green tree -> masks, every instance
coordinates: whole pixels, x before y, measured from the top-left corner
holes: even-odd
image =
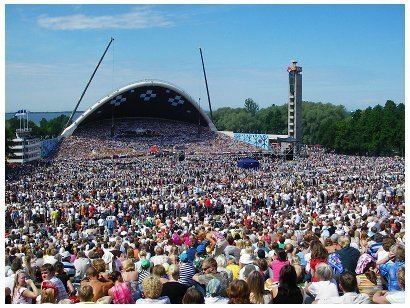
[[[259,110],[259,105],[252,99],[251,98],[247,98],[245,101],[244,106],[247,112],[248,112],[252,115],[255,116],[256,114]]]

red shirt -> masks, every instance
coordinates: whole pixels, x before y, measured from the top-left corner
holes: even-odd
[[[321,263],[327,263],[327,259],[323,259],[315,258],[316,259],[311,259],[310,262],[310,266],[311,270],[315,271],[318,264]],[[312,278],[312,282],[316,282],[318,281],[314,275]]]
[[[89,216],[90,218],[93,217],[95,209],[93,206],[90,206],[89,209]]]

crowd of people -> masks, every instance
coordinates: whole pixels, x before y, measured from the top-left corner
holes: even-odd
[[[5,302],[16,304],[55,303],[145,304],[150,303],[216,304],[269,303],[321,304],[342,303],[405,303],[405,238],[404,159],[397,157],[362,157],[331,154],[318,150],[310,152],[308,157],[289,161],[272,157],[260,157],[260,168],[253,170],[237,168],[238,152],[256,151],[253,147],[205,129],[198,136],[195,125],[165,122],[156,128],[160,136],[118,140],[111,136],[108,123],[81,128],[72,136],[64,140],[55,157],[6,172]],[[146,151],[153,143],[164,149],[184,145],[186,156],[182,162],[170,156],[105,157],[118,147],[127,154],[134,151]],[[127,129],[153,129],[155,122],[145,120],[132,123],[126,121]]]
[[[72,136],[68,137],[68,142],[63,143],[57,155],[63,158],[70,157],[73,159],[100,158],[111,157],[115,155],[126,155],[133,156],[147,153],[148,149],[154,145],[158,146],[161,150],[171,152],[176,148],[182,148],[186,153],[199,154],[223,154],[243,152],[260,151],[260,150],[246,143],[234,140],[225,135],[211,131],[208,127],[200,127],[194,124],[161,119],[150,120],[144,119],[130,120],[115,121],[107,120],[89,123],[79,127]],[[151,131],[155,136],[141,136],[133,138],[123,138],[121,132],[125,130],[129,132]]]

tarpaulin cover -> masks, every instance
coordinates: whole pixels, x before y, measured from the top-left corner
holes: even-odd
[[[260,165],[258,161],[254,159],[250,158],[245,158],[238,160],[237,165],[238,167],[246,169],[255,169],[259,168],[259,164]]]

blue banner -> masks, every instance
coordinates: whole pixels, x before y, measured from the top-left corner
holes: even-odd
[[[234,139],[240,141],[245,142],[247,143],[263,149],[266,150],[270,150],[269,142],[269,138],[267,134],[257,134],[237,133],[233,133]]]

